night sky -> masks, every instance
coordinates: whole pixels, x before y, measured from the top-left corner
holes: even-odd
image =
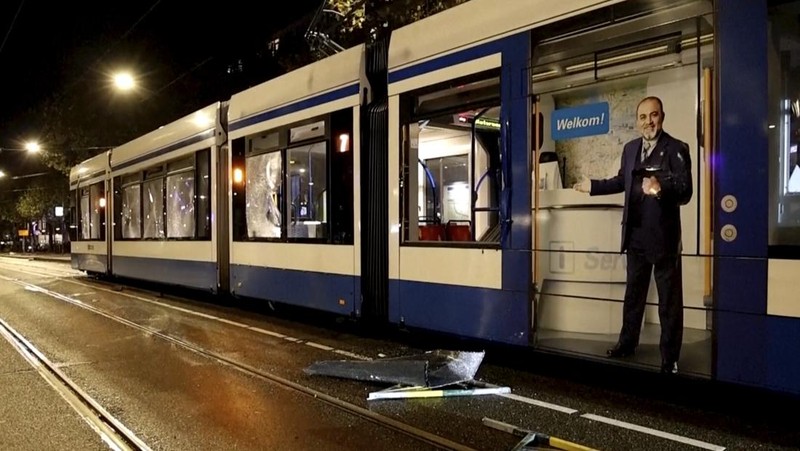
[[[305,27],[321,0],[294,0],[290,2],[266,2],[230,0],[222,2],[184,2],[176,0],[163,0],[96,2],[37,0],[5,0],[0,3],[0,69],[0,98],[4,107],[0,110],[0,147],[11,148],[21,147],[25,139],[36,138],[35,114],[42,102],[50,96],[74,90],[87,93],[87,102],[110,102],[109,97],[116,95],[108,86],[108,75],[119,68],[128,68],[139,76],[142,89],[152,102],[159,102],[167,110],[188,113],[209,104],[208,94],[218,95],[214,78],[225,62],[263,50],[269,40],[283,29]],[[180,102],[181,108],[173,108],[172,102]]]

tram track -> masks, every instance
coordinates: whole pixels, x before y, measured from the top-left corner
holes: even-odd
[[[0,278],[18,285],[29,291],[36,292],[74,305],[154,337],[157,337],[179,347],[252,377],[273,383],[327,404],[339,410],[392,431],[400,433],[421,443],[435,448],[448,450],[469,451],[475,449],[468,446],[383,415],[373,412],[368,409],[269,372],[230,358],[198,345],[137,323],[126,318],[102,310],[73,297],[15,278],[0,276]],[[28,343],[20,334],[6,332],[13,336],[19,336],[20,342]],[[73,384],[67,383],[75,391],[81,393],[79,388]],[[141,448],[121,447],[116,449],[149,449]],[[18,348],[28,349],[28,345],[19,345]],[[89,403],[96,406],[96,410],[103,409],[99,405]],[[57,371],[51,363],[47,365]]]
[[[0,333],[39,374],[81,417],[101,438],[111,449],[122,451],[150,451],[150,448],[121,422],[115,418],[60,370],[40,351],[22,335],[11,327],[6,321],[0,318]]]
[[[66,277],[86,277],[85,273],[77,270],[59,268],[60,264],[56,263],[44,270],[40,262],[14,258],[15,259],[4,258],[0,258],[0,268],[15,271],[20,271],[37,276],[53,278]]]

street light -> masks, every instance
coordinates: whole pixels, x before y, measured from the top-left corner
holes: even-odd
[[[130,91],[134,89],[136,84],[135,80],[131,73],[127,72],[119,72],[114,74],[112,78],[114,86],[121,91]]]
[[[29,141],[25,143],[23,148],[14,148],[0,147],[0,152],[7,151],[18,151],[32,153],[37,153],[41,151],[41,147],[37,141]]]
[[[25,150],[30,153],[38,153],[41,149],[40,145],[35,141],[30,141],[25,144]]]
[[[41,147],[37,141],[29,141],[24,144],[23,148],[12,148],[0,147],[0,154],[4,151],[12,151],[25,152],[31,154],[35,154],[41,152]],[[0,178],[5,178],[6,174],[0,169]],[[20,177],[12,177],[12,179],[16,179]]]

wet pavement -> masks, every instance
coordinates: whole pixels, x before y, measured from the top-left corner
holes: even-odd
[[[0,318],[29,340],[66,375],[153,449],[398,449],[460,449],[511,450],[521,437],[486,427],[481,420],[489,418],[598,449],[687,449],[796,449],[800,434],[777,418],[761,415],[761,419],[724,410],[699,381],[665,380],[656,374],[632,373],[624,369],[507,349],[489,349],[475,379],[512,389],[509,395],[494,395],[367,401],[369,394],[387,388],[386,384],[307,374],[304,370],[316,362],[341,359],[361,361],[414,355],[431,349],[477,346],[425,336],[378,337],[342,319],[285,309],[274,312],[249,304],[224,304],[184,299],[87,278],[64,262],[0,258]],[[104,444],[81,417],[64,402],[6,340],[0,340],[0,401],[8,412],[0,411],[0,449],[104,449]],[[706,393],[707,407],[695,393]]]
[[[90,450],[104,450],[108,448],[78,413],[71,408],[61,397],[17,351],[6,339],[0,339],[0,397],[0,449],[9,450],[77,449]],[[8,293],[0,289],[0,296],[5,297]]]

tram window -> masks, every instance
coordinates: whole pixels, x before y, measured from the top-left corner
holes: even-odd
[[[65,221],[65,224],[68,229],[69,237],[70,242],[77,241],[78,237],[78,229],[77,224],[79,221],[77,214],[77,210],[76,197],[78,193],[77,189],[69,192],[69,207]]]
[[[164,183],[163,172],[156,170],[146,171],[146,175],[153,178],[143,181],[142,188],[143,234],[142,237],[146,239],[162,239],[165,237],[164,218]]]
[[[498,206],[500,190],[497,177],[500,169],[500,131],[499,78],[484,76],[450,82],[435,89],[406,95],[402,101],[405,116],[403,160],[403,234],[405,242],[445,241],[450,242],[497,242],[499,222]]]
[[[234,240],[255,240],[352,243],[353,205],[351,140],[353,109],[345,109],[331,114],[272,130],[251,135],[233,143],[233,169],[244,169],[244,181],[233,185]]]
[[[104,239],[105,211],[106,202],[105,195],[105,182],[100,182],[90,186],[91,200],[91,207],[90,238],[93,240],[100,240]]]
[[[287,169],[289,210],[288,237],[293,238],[326,238],[327,208],[326,196],[327,192],[327,150],[325,141],[287,150]]]
[[[325,122],[323,121],[318,121],[311,123],[291,128],[290,131],[289,142],[294,143],[308,139],[317,138],[325,136],[326,131]]]
[[[105,235],[103,228],[105,224],[104,221],[105,208],[104,187],[104,182],[99,182],[80,190],[80,212],[81,216],[80,225],[80,239],[85,240],[100,240],[104,239]]]
[[[210,149],[206,149],[196,153],[196,205],[197,239],[211,239],[211,196]]]
[[[137,175],[125,177],[120,180],[121,188],[119,207],[121,212],[118,219],[120,226],[121,239],[140,239],[142,234],[141,227],[141,189],[140,174],[135,174]]]
[[[769,74],[769,113],[770,193],[770,232],[769,245],[784,248],[789,247],[797,249],[800,245],[800,161],[798,157],[798,143],[800,143],[800,56],[800,44],[796,41],[797,32],[800,22],[796,13],[800,3],[796,1],[781,4],[770,9],[770,20],[771,45],[768,56]]]
[[[80,210],[81,214],[80,227],[80,238],[83,240],[87,240],[91,239],[90,225],[91,223],[91,208],[90,191],[87,187],[80,191]]]
[[[281,229],[282,223],[281,200],[283,192],[282,178],[282,152],[274,151],[247,158],[246,163],[246,181],[245,188],[247,232],[248,238],[280,238],[282,234]]]
[[[195,234],[195,184],[194,155],[190,157],[175,161],[168,164],[166,180],[166,238],[193,238]]]

